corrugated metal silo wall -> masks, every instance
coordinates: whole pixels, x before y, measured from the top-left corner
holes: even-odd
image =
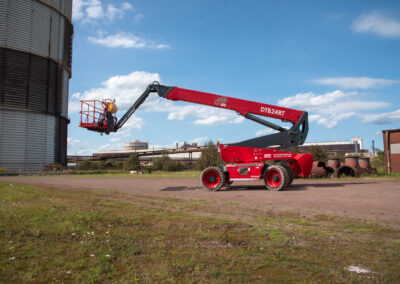
[[[71,23],[72,5],[72,0],[0,0],[0,149],[0,167],[9,170],[38,170],[47,165],[55,163],[66,165],[68,113],[68,97],[69,79],[71,75],[71,60],[73,27]]]

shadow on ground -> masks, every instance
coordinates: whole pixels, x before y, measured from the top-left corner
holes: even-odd
[[[201,187],[192,187],[182,186],[179,186],[175,187],[167,187],[160,190],[160,191],[164,191],[171,192],[177,191],[192,190],[201,189]]]
[[[313,183],[297,184],[293,184],[284,190],[285,192],[306,190],[310,187],[324,188],[339,187],[353,186],[355,184],[360,185],[373,184],[377,182],[355,182],[351,183],[347,182],[336,182],[334,183]],[[228,187],[224,187],[220,192],[231,191],[261,191],[266,190],[265,186],[259,185],[233,185]],[[179,186],[175,187],[167,187],[160,190],[160,191],[171,192],[181,191],[194,190],[204,190],[199,186],[189,186],[191,187],[183,186]]]

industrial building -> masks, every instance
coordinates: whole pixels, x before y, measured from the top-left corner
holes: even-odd
[[[71,22],[72,8],[72,0],[0,0],[0,7],[0,155],[0,167],[8,171],[29,170],[39,170],[51,164],[67,165],[67,127],[69,123],[68,116],[68,91],[71,74],[72,43],[73,27]]]
[[[387,173],[395,173],[395,172],[399,173],[400,171],[400,129],[393,129],[391,130],[383,130],[384,155],[385,161],[385,168]]]

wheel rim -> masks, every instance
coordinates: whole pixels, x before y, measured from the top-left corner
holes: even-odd
[[[218,172],[215,170],[209,170],[203,174],[202,180],[204,185],[208,188],[214,189],[215,188],[219,185],[221,179]]]
[[[276,188],[281,184],[282,180],[282,179],[281,175],[279,171],[275,169],[270,169],[267,173],[266,178],[267,184],[272,188]]]

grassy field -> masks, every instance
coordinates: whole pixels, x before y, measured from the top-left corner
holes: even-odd
[[[333,283],[400,283],[400,232],[398,228],[391,228],[359,220],[322,215],[306,217],[290,212],[283,213],[265,212],[241,208],[238,203],[232,202],[222,206],[203,201],[184,201],[179,199],[148,196],[126,196],[119,192],[90,190],[70,191],[4,182],[0,186],[0,283],[31,282],[64,282],[177,283],[250,283],[283,282],[308,283],[312,282]],[[348,271],[350,265],[370,271],[360,274]]]

